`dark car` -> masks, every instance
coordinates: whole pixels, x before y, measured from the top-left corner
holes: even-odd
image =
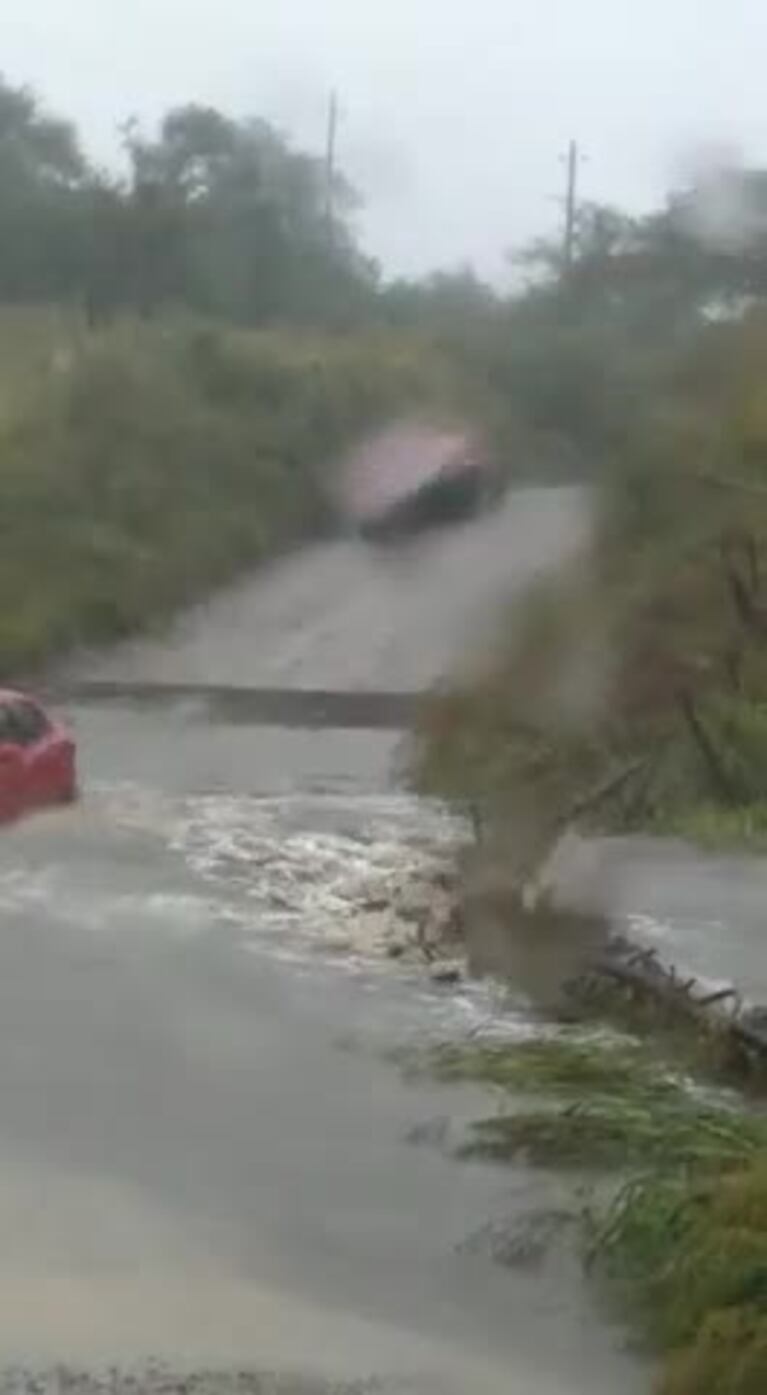
[[[487,506],[494,496],[495,478],[482,449],[468,432],[416,422],[399,423],[375,435],[348,460],[341,485],[341,506],[351,526],[366,540],[383,542],[470,518]]]

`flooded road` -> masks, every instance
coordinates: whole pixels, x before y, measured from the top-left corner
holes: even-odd
[[[43,817],[12,832],[0,849],[0,1097],[4,1101],[0,1171],[0,1345],[10,1358],[135,1359],[146,1356],[312,1373],[327,1380],[380,1377],[385,1391],[596,1391],[631,1390],[618,1336],[604,1330],[573,1272],[514,1273],[466,1244],[487,1225],[556,1200],[556,1184],[532,1174],[461,1165],[407,1140],[414,1127],[444,1114],[469,1112],[476,1101],[461,1092],[404,1084],[382,1053],[416,1035],[460,1030],[500,1012],[523,1017],[524,1009],[488,986],[446,995],[413,970],[326,951],[323,941],[354,881],[369,868],[405,861],[428,838],[446,831],[388,787],[389,739],[337,738],[333,759],[344,756],[344,787],[324,778],[308,737],[206,729],[190,718],[110,711],[75,714],[92,787],[79,811]],[[218,788],[212,793],[192,755],[210,740],[221,756]],[[261,794],[241,793],[246,769],[263,784]],[[223,789],[224,752],[232,757],[235,778]],[[285,793],[287,777],[312,793]]]
[[[85,666],[87,677],[125,681],[393,691],[421,690],[463,658],[469,659],[493,637],[505,601],[540,572],[579,550],[588,530],[586,492],[574,489],[522,489],[477,523],[437,531],[393,548],[375,549],[352,540],[315,546],[297,556],[285,558],[182,617],[172,630],[152,640],[141,639]]]
[[[180,1366],[248,1367],[259,1390],[301,1395],[351,1388],[401,1395],[644,1395],[649,1381],[599,1315],[574,1261],[559,1253],[532,1271],[501,1268],[475,1236],[560,1199],[557,1182],[541,1173],[456,1164],[434,1147],[416,1147],[412,1131],[444,1116],[469,1117],[477,1102],[471,1091],[404,1082],[384,1056],[395,1044],[500,1018],[511,1028],[527,1019],[524,1001],[490,984],[445,991],[415,970],[377,958],[354,935],[357,888],[372,872],[403,867],[453,834],[443,817],[411,800],[395,787],[397,739],[382,733],[277,731],[212,721],[191,703],[139,710],[112,704],[73,710],[87,792],[80,808],[43,816],[5,834],[0,843],[0,1350],[6,1364],[67,1360],[87,1366],[162,1357]],[[346,543],[288,561],[183,620],[171,635],[131,646],[80,671],[142,680],[418,687],[474,636],[486,605],[576,544],[584,522],[579,496],[531,490],[487,522],[430,540],[426,552],[383,565]],[[350,952],[335,953],[329,937],[341,921],[350,933]]]

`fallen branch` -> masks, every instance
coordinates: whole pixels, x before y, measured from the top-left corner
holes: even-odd
[[[584,975],[569,987],[569,992],[576,995],[596,979],[604,979],[653,1000],[695,1024],[713,1029],[751,1057],[755,1056],[767,1063],[767,1009],[744,1006],[741,996],[733,986],[711,992],[694,991],[701,986],[695,977],[680,978],[674,966],[663,966],[654,949],[645,950],[621,940],[612,944],[605,953],[596,958]],[[730,1011],[724,1009],[724,1003],[731,1003]]]

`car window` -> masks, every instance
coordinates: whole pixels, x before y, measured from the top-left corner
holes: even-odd
[[[8,706],[8,714],[15,736],[9,738],[21,745],[29,745],[39,740],[49,730],[49,724],[42,711],[33,704],[28,702],[20,701]]]

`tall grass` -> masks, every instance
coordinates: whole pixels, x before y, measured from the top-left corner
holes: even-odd
[[[609,1035],[581,1037],[562,1030],[548,1039],[444,1045],[401,1057],[408,1069],[429,1072],[446,1081],[485,1084],[496,1092],[497,1111],[473,1125],[458,1155],[507,1162],[522,1156],[530,1164],[595,1176],[593,1202],[570,1218],[582,1222],[587,1263],[664,1359],[658,1387],[659,1395],[761,1395],[767,1388],[767,1119],[738,1106],[737,1098],[701,1088],[653,1049],[627,1038]],[[517,1239],[511,1235],[506,1250],[514,1255]]]
[[[113,638],[140,627],[279,548],[332,523],[332,506],[323,467],[356,433],[407,404],[438,392],[439,370],[427,364],[406,344],[392,339],[223,331],[184,318],[150,325],[127,322],[93,335],[64,314],[15,312],[0,318],[0,671],[9,674],[76,643]]]

